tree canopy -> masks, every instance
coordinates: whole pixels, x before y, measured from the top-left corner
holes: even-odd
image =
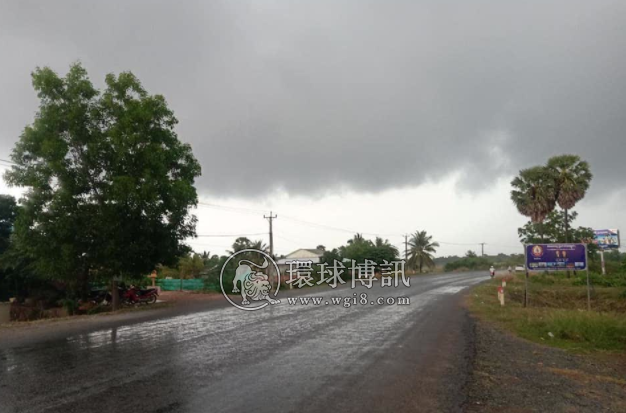
[[[524,227],[524,231],[536,230],[539,234],[539,240],[547,241],[542,233],[554,229],[555,216],[551,215],[557,205],[563,209],[562,242],[570,242],[568,210],[574,207],[576,203],[584,197],[590,185],[592,177],[588,163],[576,155],[561,155],[551,157],[545,166],[537,166],[519,171],[519,175],[512,181],[511,199],[520,213],[530,218],[531,222]],[[543,222],[549,216],[552,221],[552,228],[544,228]],[[574,239],[579,239],[580,234],[574,233]],[[524,236],[520,231],[520,237]]]
[[[32,73],[33,85],[40,100],[39,110],[32,124],[25,128],[11,155],[16,165],[4,175],[10,184],[28,188],[15,227],[15,237],[19,248],[33,258],[39,271],[51,277],[84,280],[93,275],[110,279],[115,276],[138,277],[151,271],[156,265],[173,263],[189,249],[183,243],[185,238],[195,235],[196,218],[189,211],[198,203],[194,182],[201,170],[189,145],[181,142],[174,129],[177,121],[162,95],[150,95],[131,72],[106,75],[104,91],[95,89],[83,67],[75,63],[64,78],[48,68],[39,68]]]
[[[436,253],[436,249],[439,247],[439,243],[432,241],[433,236],[428,235],[426,231],[416,231],[411,237],[408,243],[409,244],[408,259],[408,265],[410,268],[417,269],[421,273],[424,266],[430,267],[434,267],[434,254]]]

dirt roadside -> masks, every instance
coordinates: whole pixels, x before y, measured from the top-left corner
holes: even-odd
[[[626,356],[605,354],[599,355],[578,355],[563,350],[540,345],[516,337],[484,321],[475,320],[475,353],[469,380],[466,390],[469,394],[464,411],[485,413],[498,412],[516,413],[533,412],[569,413],[626,412]]]

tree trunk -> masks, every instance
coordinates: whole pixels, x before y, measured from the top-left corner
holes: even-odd
[[[564,209],[564,214],[565,234],[565,242],[568,243],[569,243],[569,237],[568,218],[568,210],[566,209]],[[567,278],[571,278],[571,274],[570,270],[567,270],[566,272]]]
[[[77,287],[77,297],[81,299],[86,299],[89,295],[89,271],[86,269],[82,269],[78,276]]]
[[[118,289],[117,282],[114,278],[111,282],[111,293],[112,301],[111,299],[112,310],[115,311],[119,309],[120,299],[118,292]]]

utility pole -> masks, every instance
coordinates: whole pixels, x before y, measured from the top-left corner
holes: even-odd
[[[269,216],[264,216],[265,219],[268,219],[269,223],[269,240],[270,256],[273,260],[274,258],[273,235],[273,219],[277,219],[277,215],[272,215],[272,211],[271,210]]]
[[[271,210],[269,216],[264,216],[265,219],[268,219],[269,223],[269,238],[270,256],[272,260],[274,260],[274,256],[273,233],[273,219],[277,219],[277,215],[273,215]],[[272,280],[274,278],[272,277],[274,270],[274,266],[270,265],[268,269],[268,275],[270,279],[270,287],[274,287]],[[280,280],[277,281],[280,283]]]
[[[405,240],[404,242],[405,246],[405,261],[408,260],[408,236],[406,233],[404,236]]]
[[[481,247],[481,256],[485,257],[484,256],[484,247],[485,243],[483,242],[484,243],[480,243]]]

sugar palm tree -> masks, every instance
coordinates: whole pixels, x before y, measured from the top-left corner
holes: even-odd
[[[568,210],[572,209],[578,201],[584,197],[589,187],[592,176],[589,165],[586,161],[582,161],[578,155],[562,155],[550,158],[547,165],[554,175],[556,180],[556,201],[560,207],[564,210],[565,224],[565,241],[569,242]]]
[[[513,189],[511,192],[511,198],[516,207],[521,214],[530,217],[532,222],[541,224],[549,213],[555,208],[556,202],[556,182],[554,173],[551,169],[541,166],[521,170],[519,176],[514,179],[511,183]]]
[[[428,235],[426,231],[416,231],[411,237],[408,243],[409,244],[408,259],[407,265],[414,269],[418,269],[421,274],[424,266],[433,267],[434,265],[434,254],[439,246],[438,242],[432,242],[432,236]]]

